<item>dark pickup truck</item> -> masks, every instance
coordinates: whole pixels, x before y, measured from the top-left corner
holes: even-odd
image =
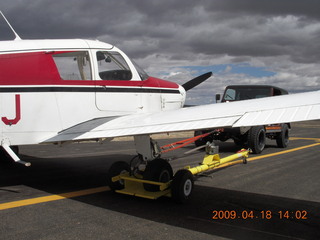
[[[196,146],[200,146],[206,144],[206,142],[216,140],[225,141],[229,139],[233,139],[235,143],[240,146],[249,147],[255,153],[261,153],[265,147],[266,142],[266,138],[272,139],[276,140],[277,146],[281,148],[287,148],[289,141],[289,129],[291,129],[290,123],[286,123],[282,124],[275,124],[271,125],[247,127],[233,128],[226,128],[208,129],[194,132],[195,136],[214,131],[210,135],[200,139],[195,142]],[[261,98],[266,97],[289,94],[286,90],[277,87],[266,85],[231,85],[226,87],[222,99],[220,94],[216,94],[216,101],[221,101],[221,103],[227,102]]]

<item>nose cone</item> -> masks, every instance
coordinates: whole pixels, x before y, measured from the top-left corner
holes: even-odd
[[[181,97],[181,106],[183,107],[185,103],[186,97],[186,92],[185,88],[180,85],[179,86],[179,90]]]

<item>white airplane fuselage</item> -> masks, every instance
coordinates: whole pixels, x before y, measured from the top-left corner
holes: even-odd
[[[0,123],[1,145],[20,145],[40,143],[64,130],[81,123],[99,118],[114,117],[132,114],[173,110],[183,107],[186,95],[184,88],[177,84],[148,76],[119,49],[111,45],[99,41],[83,40],[19,40],[0,42]]]

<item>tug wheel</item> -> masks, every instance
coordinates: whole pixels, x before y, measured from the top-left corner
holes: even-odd
[[[187,201],[190,197],[192,193],[194,184],[194,181],[192,173],[188,170],[184,169],[180,169],[182,170],[177,171],[173,179],[171,187],[172,194],[172,198],[178,203],[183,203]]]
[[[146,168],[143,175],[143,179],[146,180],[165,183],[170,181],[173,177],[173,171],[171,166],[166,160],[162,159],[155,159],[147,164]],[[153,192],[160,191],[160,186],[149,184],[144,183],[144,189],[147,191]]]
[[[120,190],[124,188],[124,180],[120,180],[115,182],[112,181],[112,178],[121,174],[130,172],[130,168],[129,164],[123,161],[119,161],[112,164],[108,172],[108,184],[111,189],[111,190],[115,191],[116,190]]]

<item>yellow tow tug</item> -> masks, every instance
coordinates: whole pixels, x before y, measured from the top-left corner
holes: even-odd
[[[218,147],[208,142],[205,146],[206,152],[202,162],[197,166],[193,167],[187,166],[183,169],[178,170],[173,177],[169,177],[172,171],[171,166],[168,171],[163,171],[158,178],[158,181],[149,180],[146,176],[148,173],[148,165],[144,171],[135,171],[125,162],[116,162],[110,167],[109,174],[109,185],[111,189],[118,193],[130,195],[150,199],[156,199],[163,196],[172,197],[177,203],[184,203],[190,198],[194,185],[194,176],[213,169],[224,164],[240,159],[242,159],[244,164],[247,163],[247,159],[250,151],[250,149],[243,149],[235,154],[222,158],[221,159],[218,151]],[[170,164],[165,159],[157,159],[152,161],[154,166],[153,169],[157,169]]]

